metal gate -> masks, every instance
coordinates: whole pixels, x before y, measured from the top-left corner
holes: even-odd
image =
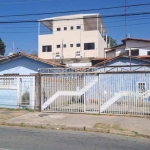
[[[0,108],[21,108],[25,107],[27,108],[34,109],[35,99],[35,76],[9,76],[3,75],[5,76],[0,76]]]
[[[42,111],[58,112],[81,113],[87,113],[108,114],[121,114],[144,115],[150,115],[150,73],[63,73],[57,74],[50,73],[48,74],[42,74],[41,79],[41,107]]]
[[[97,89],[98,87],[98,75],[96,74],[91,74],[93,75],[87,74],[59,74],[51,75],[42,75],[41,83],[42,83],[41,91],[42,93],[41,101],[42,105],[42,110],[44,111],[59,112],[75,112],[79,113],[86,112],[98,113],[99,111],[98,91]]]

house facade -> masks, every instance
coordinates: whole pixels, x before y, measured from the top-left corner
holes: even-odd
[[[63,65],[41,59],[37,57],[24,53],[19,52],[2,58],[0,60],[0,108],[12,108],[16,109],[21,108],[27,108],[31,109],[40,110],[40,102],[41,96],[40,98],[41,89],[39,72],[39,68],[59,68],[64,67]]]
[[[107,35],[106,30],[101,18],[99,14],[79,14],[77,15],[62,16],[60,17],[48,18],[39,20],[39,25],[41,24],[48,28],[48,30],[51,30],[51,34],[40,34],[40,27],[39,27],[38,44],[38,56],[39,58],[48,59],[64,59],[62,60],[76,58],[78,59],[100,57],[104,57],[104,50],[107,46],[107,45],[103,37]]]
[[[146,39],[129,38],[128,38],[122,40],[122,44],[116,46],[111,48],[106,48],[105,51],[105,56],[106,58],[110,58],[115,57],[120,55],[133,56],[145,56],[150,55],[150,40]]]

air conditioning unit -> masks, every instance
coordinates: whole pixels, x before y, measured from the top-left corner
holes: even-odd
[[[77,58],[81,58],[82,57],[80,51],[77,51],[75,54],[76,59]]]

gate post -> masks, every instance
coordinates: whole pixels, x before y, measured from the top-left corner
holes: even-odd
[[[85,95],[85,91],[84,93],[84,114],[86,111],[86,102]],[[86,81],[85,77],[85,73],[84,75],[84,87],[86,86],[86,82],[85,79]]]
[[[41,92],[40,97],[41,97],[40,102],[41,102],[40,105],[41,111],[44,111],[42,110],[42,106],[44,102],[43,88],[44,86],[43,87],[44,82],[43,77],[45,79],[44,76],[42,76],[40,73],[40,94]]]
[[[97,74],[98,78],[98,113],[100,114],[101,103],[100,96],[100,82],[99,77],[100,79],[100,74]]]
[[[18,77],[17,78],[17,95],[18,99],[17,103],[17,107],[20,108],[22,101],[21,100],[22,86],[22,78]]]
[[[35,110],[40,111],[41,111],[41,77],[39,73],[37,74],[35,74],[35,83],[34,81],[35,85],[34,83],[35,87]]]

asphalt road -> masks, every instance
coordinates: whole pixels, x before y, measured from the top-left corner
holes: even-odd
[[[149,150],[150,148],[150,140],[144,139],[140,139],[127,137],[114,135],[105,134],[97,133],[77,132],[71,131],[58,131],[42,129],[33,129],[23,128],[5,127],[1,127],[0,125],[0,150]]]

